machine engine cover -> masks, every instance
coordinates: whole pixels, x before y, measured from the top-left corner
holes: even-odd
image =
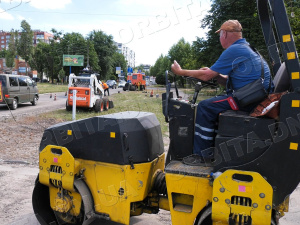
[[[48,145],[54,145],[66,147],[75,158],[125,165],[130,164],[148,162],[153,160],[163,153],[164,149],[160,124],[156,117],[153,113],[143,112],[129,111],[107,115],[94,117],[76,121],[61,123],[48,128],[44,132],[40,145],[40,152]]]

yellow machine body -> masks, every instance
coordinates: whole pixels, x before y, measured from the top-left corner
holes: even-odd
[[[259,174],[255,172],[232,170],[226,170],[224,173],[214,174],[212,176],[210,167],[196,166],[191,166],[185,165],[180,162],[172,162],[166,167],[166,179],[168,194],[169,207],[171,214],[172,224],[177,225],[207,224],[208,221],[215,225],[236,224],[271,225],[272,208],[273,190],[270,184]]]
[[[207,178],[191,176],[188,176],[180,174],[171,174],[167,173],[166,176],[168,195],[170,210],[171,214],[172,224],[177,225],[189,225],[193,224],[200,211],[207,205],[211,202],[212,188],[209,183],[209,179]]]
[[[273,191],[268,182],[258,173],[245,171],[227,170],[213,181],[208,171],[191,174],[192,169],[197,171],[197,167],[184,167],[188,172],[180,171],[180,161],[176,164],[179,173],[166,173],[167,197],[160,197],[152,191],[156,174],[164,170],[165,155],[163,154],[151,162],[131,165],[119,165],[79,159],[75,159],[66,148],[48,145],[40,154],[40,172],[39,179],[42,184],[49,186],[50,206],[56,212],[78,216],[82,205],[82,197],[74,185],[74,179],[83,179],[88,187],[93,199],[95,213],[108,215],[110,220],[123,224],[129,224],[130,215],[138,215],[144,212],[141,208],[136,207],[135,203],[142,202],[147,198],[151,206],[163,208],[170,211],[173,225],[192,225],[203,210],[212,205],[212,218],[213,224],[230,224],[230,217],[244,225],[250,218],[253,224],[271,224],[272,203]]]
[[[129,224],[130,217],[131,203],[143,201],[148,195],[152,189],[153,181],[157,172],[164,169],[165,154],[160,155],[157,159],[147,163],[134,164],[134,168],[130,165],[119,165],[78,159],[74,159],[68,150],[63,147],[48,145],[40,154],[40,172],[39,179],[41,183],[50,187],[50,202],[52,210],[64,213],[69,213],[75,216],[79,215],[81,204],[81,196],[74,188],[74,179],[81,176],[87,185],[93,198],[95,212],[102,214],[109,215],[109,219],[115,222],[125,224]],[[61,154],[53,153],[53,149],[59,149]]]
[[[244,224],[251,219],[252,225],[271,224],[272,206],[273,190],[270,184],[259,174],[255,172],[231,170],[227,170],[214,180],[213,189],[212,216],[213,224],[224,225],[229,223],[230,217],[241,224]]]

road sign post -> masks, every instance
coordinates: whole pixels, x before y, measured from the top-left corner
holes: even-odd
[[[73,90],[73,99],[72,114],[72,120],[75,121],[76,119],[76,95],[77,91],[75,90]]]

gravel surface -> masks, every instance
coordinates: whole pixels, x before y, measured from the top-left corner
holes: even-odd
[[[1,122],[0,131],[0,158],[5,161],[12,162],[16,161],[20,161],[30,163],[28,164],[38,165],[38,148],[45,128],[60,122],[53,119],[39,119],[39,117],[23,117],[16,120],[10,119]]]

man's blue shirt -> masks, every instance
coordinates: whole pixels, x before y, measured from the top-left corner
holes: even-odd
[[[261,75],[261,61],[260,56],[249,47],[249,43],[244,39],[240,39],[235,42],[223,52],[219,58],[215,63],[210,69],[223,75],[227,75],[231,78],[231,82],[234,90],[236,90],[258,79]],[[265,60],[263,60],[264,64],[264,86],[267,91],[269,87],[270,77],[270,70],[268,65]]]

